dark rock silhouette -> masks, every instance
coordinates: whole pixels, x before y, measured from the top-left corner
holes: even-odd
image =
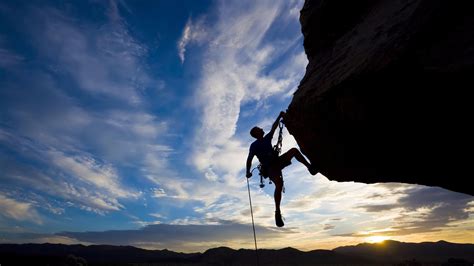
[[[46,244],[0,244],[0,258],[2,266],[13,265],[145,265],[253,265],[256,261],[255,250],[242,249],[236,250],[224,247],[210,249],[203,253],[179,253],[167,250],[146,250],[128,246],[91,245],[92,246],[76,245]],[[293,248],[286,248],[278,250],[259,249],[260,265],[463,265],[474,262],[474,244],[457,244],[445,242],[407,243],[392,241],[387,241],[382,244],[361,244],[354,246],[341,247],[333,250],[316,250],[304,252]]]
[[[370,260],[380,262],[380,263],[389,261],[394,262],[399,261],[408,265],[415,264],[415,262],[429,262],[438,263],[446,261],[453,258],[463,259],[465,260],[474,261],[474,244],[455,244],[444,241],[434,242],[410,243],[406,243],[389,240],[379,244],[371,244],[365,243],[354,246],[342,247],[334,249],[335,252],[347,255],[357,255]]]
[[[199,253],[189,253],[189,254],[173,252],[168,250],[146,250],[130,246],[92,245],[88,246],[80,245],[46,244],[0,244],[0,263],[2,266],[9,265],[76,265],[79,263],[87,263],[83,265],[128,265],[131,263],[139,263],[156,262],[169,263],[167,262],[179,263],[184,261],[188,262],[192,262],[192,258]]]
[[[304,48],[309,60],[305,75],[288,108],[285,123],[290,133],[294,136],[302,151],[320,170],[328,179],[338,181],[353,181],[366,183],[399,182],[441,187],[455,191],[474,195],[474,186],[467,185],[467,177],[472,176],[471,161],[473,131],[471,127],[473,103],[469,93],[474,87],[474,22],[469,1],[409,0],[392,1],[370,0],[354,1],[332,0],[307,0],[301,12],[300,20],[304,37]]]
[[[473,266],[471,265],[473,264],[468,261],[463,259],[459,259],[451,258],[449,259],[441,265],[444,266]]]
[[[75,256],[73,254],[69,254],[66,259],[66,264],[64,265],[71,266],[86,266],[88,265],[86,260],[83,258]]]

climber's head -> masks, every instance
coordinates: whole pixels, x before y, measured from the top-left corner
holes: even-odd
[[[260,128],[256,126],[251,129],[250,134],[251,136],[257,139],[263,138],[264,134],[264,133],[263,129]]]

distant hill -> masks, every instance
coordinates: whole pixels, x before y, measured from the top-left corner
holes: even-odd
[[[354,246],[339,247],[333,250],[335,252],[339,254],[354,255],[380,262],[385,262],[389,261],[393,262],[410,260],[414,258],[419,261],[430,262],[441,262],[446,261],[450,258],[461,258],[468,261],[473,265],[474,259],[474,244],[457,244],[444,241],[434,242],[410,243],[406,243],[389,240],[382,243],[376,244],[371,244],[365,243]]]
[[[261,249],[258,253],[260,265],[331,265],[366,264],[370,264],[371,261],[354,255],[339,254],[333,251],[327,250],[316,250],[305,252],[292,248],[283,248],[285,249],[273,250]],[[206,265],[255,265],[256,259],[255,250],[251,250],[243,249],[235,250],[227,248],[218,248],[208,250],[200,256],[199,262],[204,263]]]
[[[90,265],[124,265],[128,263],[136,263],[159,262],[167,263],[170,262],[191,262],[192,258],[201,254],[199,253],[180,253],[167,250],[147,250],[129,246],[93,245],[88,246],[80,245],[46,244],[0,244],[0,265],[76,265],[70,263],[76,258],[82,258]]]
[[[256,261],[255,250],[242,249],[236,250],[224,247],[210,249],[203,253],[180,253],[167,250],[146,250],[130,246],[119,246],[97,245],[86,246],[81,245],[43,244],[0,244],[0,265],[4,266],[11,265],[131,265],[189,265],[254,265]],[[405,243],[394,241],[386,241],[381,244],[361,244],[354,246],[339,247],[333,250],[316,250],[305,252],[292,248],[286,248],[278,250],[269,250],[265,249],[259,250],[259,257],[260,265],[398,265],[473,265],[474,259],[474,244],[457,244],[445,242]]]

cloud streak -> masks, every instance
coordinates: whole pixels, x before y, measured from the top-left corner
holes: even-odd
[[[184,63],[185,59],[185,55],[188,44],[193,43],[202,44],[206,39],[208,34],[206,28],[204,24],[204,19],[203,17],[194,22],[193,23],[192,17],[189,17],[177,46],[178,50],[178,55],[180,59],[182,64]]]
[[[99,232],[68,232],[58,233],[58,235],[79,240],[80,241],[98,244],[123,245],[131,245],[157,249],[168,248],[179,251],[203,251],[208,248],[213,247],[218,243],[234,244],[234,247],[238,247],[237,243],[244,244],[248,247],[252,243],[250,236],[249,225],[226,221],[222,221],[218,224],[189,224],[185,225],[175,224],[159,224],[149,225],[137,230],[115,230]],[[278,235],[278,231],[271,230],[257,225],[258,235],[267,238],[276,238]]]
[[[365,232],[359,232],[344,234],[337,234],[340,236],[348,236],[365,237],[369,235],[403,236],[408,235],[440,231],[444,229],[448,229],[457,223],[468,220],[473,211],[468,209],[473,201],[472,197],[464,194],[452,192],[444,189],[434,187],[412,186],[401,186],[406,188],[402,194],[401,194],[396,203],[363,205],[356,207],[363,209],[369,213],[375,213],[380,216],[387,215],[392,216],[393,221],[386,229],[373,230],[369,230]],[[395,185],[396,193],[400,195],[399,186]]]
[[[42,220],[37,212],[30,203],[18,201],[5,195],[0,194],[0,216],[13,219],[19,221],[28,221],[39,224],[42,224]]]
[[[67,156],[60,152],[55,152],[53,151],[49,153],[52,161],[57,167],[81,180],[94,186],[98,189],[105,190],[112,195],[119,197],[129,197],[134,195],[126,190],[119,184],[116,171],[109,165],[99,165],[93,158],[85,156]]]
[[[6,69],[17,66],[25,59],[23,57],[7,49],[3,48],[0,45],[0,68],[6,68]]]

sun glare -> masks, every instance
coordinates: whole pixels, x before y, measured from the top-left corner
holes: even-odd
[[[389,239],[388,237],[384,236],[370,236],[365,239],[367,241],[365,242],[372,243],[381,243],[386,240]]]

